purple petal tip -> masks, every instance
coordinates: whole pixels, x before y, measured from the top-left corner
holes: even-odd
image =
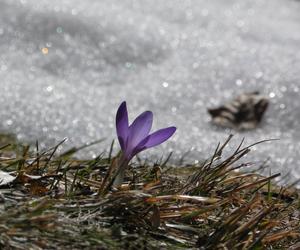
[[[119,107],[117,111],[116,118],[116,125],[117,133],[121,148],[124,150],[128,134],[128,115],[127,110],[126,103],[124,100]]]
[[[147,148],[153,147],[162,143],[170,138],[175,132],[177,128],[175,127],[166,127],[168,128],[161,129],[151,134],[148,139],[144,146]]]

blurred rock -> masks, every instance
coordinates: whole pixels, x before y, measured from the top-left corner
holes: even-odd
[[[268,99],[264,96],[260,95],[259,92],[254,92],[250,93],[245,93],[238,96],[232,101],[228,103],[217,108],[207,110],[212,117],[212,122],[220,126],[232,128],[240,130],[253,129],[257,127],[261,120],[267,108],[269,103]]]

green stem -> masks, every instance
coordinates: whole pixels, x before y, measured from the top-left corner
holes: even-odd
[[[113,182],[112,186],[116,188],[121,186],[121,185],[123,182],[125,174],[125,172],[128,166],[129,160],[128,160],[122,155],[118,164],[118,168],[116,174],[116,176]]]

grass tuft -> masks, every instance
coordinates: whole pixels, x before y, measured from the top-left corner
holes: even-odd
[[[287,249],[298,243],[300,238],[299,202],[299,191],[293,188],[278,187],[271,181],[280,174],[270,174],[268,178],[252,172],[238,171],[253,165],[249,163],[240,163],[243,157],[250,152],[253,145],[243,147],[243,141],[230,156],[224,159],[222,154],[231,137],[223,145],[219,144],[214,153],[209,159],[201,164],[178,166],[173,166],[168,163],[171,155],[153,164],[140,159],[127,171],[123,185],[117,190],[111,185],[118,170],[119,155],[113,155],[113,141],[107,155],[102,154],[92,160],[78,160],[73,156],[77,151],[94,143],[78,148],[74,148],[59,156],[56,151],[63,141],[49,150],[41,151],[37,142],[34,150],[16,143],[10,138],[0,142],[0,172],[10,175],[12,181],[0,183],[0,249],[185,249]]]

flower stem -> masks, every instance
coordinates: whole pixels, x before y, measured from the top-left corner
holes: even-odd
[[[123,154],[120,158],[117,169],[116,175],[114,180],[112,186],[116,188],[120,187],[123,182],[125,174],[125,170],[127,169],[129,161]]]

